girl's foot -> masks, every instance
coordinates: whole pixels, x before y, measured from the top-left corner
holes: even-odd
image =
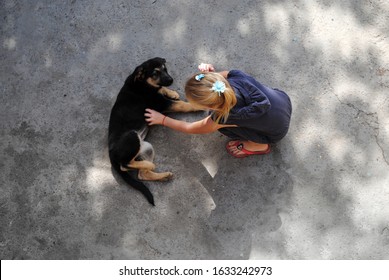
[[[234,140],[236,141],[231,141],[227,143],[226,148],[229,153],[233,156],[237,158],[242,158],[246,157],[250,155],[260,155],[267,154],[271,152],[271,149],[269,144],[262,144],[256,143],[249,141],[244,141]]]

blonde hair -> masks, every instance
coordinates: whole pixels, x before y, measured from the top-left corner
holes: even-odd
[[[194,75],[186,81],[185,89],[186,97],[191,104],[197,105],[201,107],[206,108],[213,110],[216,118],[215,121],[217,123],[223,122],[224,123],[226,122],[230,111],[232,107],[234,107],[237,101],[234,91],[231,86],[228,82],[221,74],[213,72],[208,73],[201,73],[205,76],[199,81],[194,78],[200,73]],[[219,93],[211,89],[216,81],[220,81],[224,82],[226,87],[224,93]]]

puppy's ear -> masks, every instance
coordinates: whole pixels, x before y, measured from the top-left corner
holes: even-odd
[[[167,63],[166,62],[166,59],[160,57],[156,57],[151,60],[153,60],[158,63],[163,64]]]
[[[142,66],[138,66],[135,70],[133,74],[134,80],[134,82],[139,81],[143,81],[144,79],[144,70]]]
[[[144,71],[142,66],[137,66],[133,73],[128,76],[125,82],[127,84],[131,84],[137,81],[143,81],[144,77]]]

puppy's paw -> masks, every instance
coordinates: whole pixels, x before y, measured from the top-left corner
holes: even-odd
[[[171,92],[170,90],[166,96],[171,99],[175,100],[179,100],[180,99],[180,95],[175,91],[171,90]]]
[[[180,99],[180,95],[175,91],[165,87],[162,87],[159,91],[159,93],[170,99],[174,100],[178,100]]]
[[[161,173],[162,177],[161,177],[160,181],[168,181],[172,179],[173,175],[173,173],[169,172],[165,172]]]
[[[153,181],[167,181],[171,179],[173,175],[171,172],[166,172],[158,173],[148,170],[139,170],[138,175],[138,179],[142,180]]]

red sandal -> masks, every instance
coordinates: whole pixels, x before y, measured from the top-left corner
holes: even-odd
[[[229,154],[235,157],[236,158],[243,158],[252,155],[262,155],[267,154],[271,152],[271,148],[269,144],[267,149],[263,151],[251,151],[244,149],[243,144],[242,142],[238,141],[231,141],[227,143],[226,148]],[[233,153],[230,149],[231,146],[235,146],[238,150],[242,152],[243,154],[238,155]]]

